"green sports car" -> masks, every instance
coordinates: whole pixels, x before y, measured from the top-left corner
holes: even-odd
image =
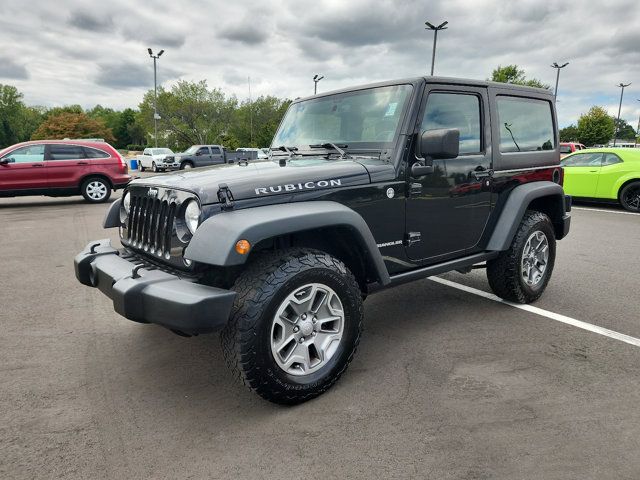
[[[625,209],[636,212],[640,212],[640,149],[622,148],[600,148],[582,150],[564,157],[561,161],[564,171],[564,188],[566,193],[575,197],[619,202]]]

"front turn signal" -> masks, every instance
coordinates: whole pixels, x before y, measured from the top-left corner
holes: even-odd
[[[238,241],[237,241],[235,245],[235,250],[238,254],[242,255],[246,255],[250,251],[251,245],[247,240],[243,239]]]

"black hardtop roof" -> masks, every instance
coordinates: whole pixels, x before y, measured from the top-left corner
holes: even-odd
[[[498,82],[458,78],[450,77],[429,76],[415,77],[377,82],[330,91],[315,95],[296,99],[293,103],[314,98],[370,88],[406,84],[411,84],[415,85],[422,82],[444,84],[467,86],[492,87],[520,92],[524,93],[527,92],[546,95],[553,97],[553,92],[548,89]]]

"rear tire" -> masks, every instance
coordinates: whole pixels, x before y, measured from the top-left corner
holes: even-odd
[[[81,192],[86,201],[92,203],[101,203],[107,201],[111,195],[112,190],[109,181],[100,177],[92,177],[85,180],[81,186]]]
[[[233,374],[252,390],[265,399],[278,404],[297,404],[313,398],[323,393],[337,381],[352,360],[361,335],[364,314],[360,289],[354,276],[340,260],[320,251],[308,249],[289,249],[278,253],[266,254],[258,258],[240,275],[233,288],[237,293],[231,317],[221,336],[224,357]]]
[[[140,172],[144,172],[145,171],[145,167],[141,164],[139,164],[139,170]]]
[[[158,173],[158,171],[159,171],[157,166],[155,162],[152,162],[152,170],[154,173]]]
[[[554,228],[548,216],[540,212],[531,210],[526,212],[514,237],[509,249],[503,252],[495,259],[487,262],[487,275],[490,286],[495,294],[506,300],[518,303],[530,303],[538,299],[544,291],[550,279],[553,269],[555,260],[556,244]]]
[[[624,209],[634,212],[640,212],[640,182],[633,182],[628,184],[620,191],[619,198],[620,203]]]

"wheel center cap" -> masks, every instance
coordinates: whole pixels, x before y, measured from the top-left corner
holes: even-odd
[[[303,336],[307,336],[311,334],[313,331],[313,324],[311,320],[308,319],[303,321],[300,324],[300,330]]]

